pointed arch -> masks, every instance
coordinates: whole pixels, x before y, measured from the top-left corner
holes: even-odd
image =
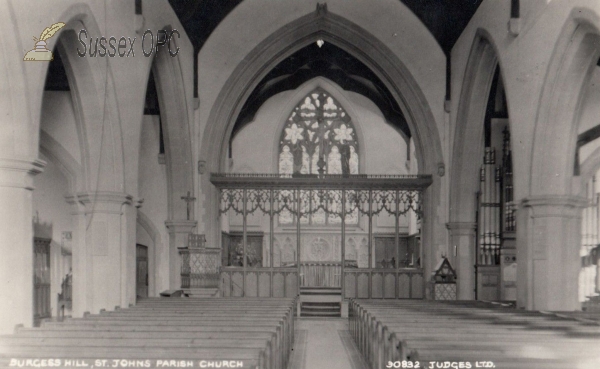
[[[531,156],[531,178],[529,191],[531,195],[545,195],[549,194],[576,195],[578,190],[573,184],[575,157],[581,105],[594,69],[600,56],[600,19],[596,12],[583,8],[574,8],[564,26],[554,49],[546,75],[536,119]]]
[[[77,33],[84,29],[90,34],[101,34],[99,26],[89,5],[80,3],[71,5],[62,12],[60,16],[67,24],[57,35],[56,48],[61,54],[70,87],[81,156],[81,177],[78,181],[78,191],[123,191],[125,178],[124,157],[121,124],[115,90],[113,71],[103,58],[94,58],[80,57],[72,51],[80,46]],[[40,108],[36,121],[38,132],[42,117]],[[42,71],[44,77],[47,72],[47,64]],[[40,93],[43,93],[43,84],[40,84]],[[111,178],[105,182],[103,178]]]
[[[452,163],[450,177],[450,222],[475,222],[476,200],[475,195],[479,189],[479,171],[484,151],[484,122],[489,95],[496,69],[499,64],[497,53],[489,34],[483,30],[477,30],[466,67],[465,78],[462,85],[457,114],[453,146]]]
[[[444,167],[440,137],[434,116],[422,90],[404,63],[381,41],[361,27],[346,19],[331,12],[321,12],[306,15],[295,20],[273,33],[257,45],[237,67],[224,85],[210,111],[207,126],[201,134],[200,159],[206,161],[209,172],[227,171],[228,145],[235,121],[249,95],[269,71],[288,56],[318,39],[334,44],[355,57],[374,72],[389,90],[400,106],[414,137],[419,171],[423,173],[438,172],[438,167]],[[434,266],[433,252],[434,242],[436,211],[440,198],[440,180],[436,177],[433,183],[424,194],[423,242],[426,256],[425,272],[428,276]],[[201,188],[205,199],[203,219],[209,243],[217,244],[220,236],[218,232],[218,193],[210,182],[210,175],[203,175],[201,179]]]
[[[165,159],[167,167],[168,213],[170,219],[186,220],[187,205],[179,199],[189,191],[194,192],[194,163],[192,153],[191,133],[189,121],[187,100],[184,85],[182,68],[178,58],[174,58],[165,52],[158,52],[152,65],[152,69],[155,79],[163,127],[163,133],[165,144]],[[193,208],[189,218],[194,219]],[[171,27],[165,27],[168,31]]]

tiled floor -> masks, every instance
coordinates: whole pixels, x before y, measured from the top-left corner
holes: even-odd
[[[348,323],[347,319],[336,318],[330,319],[309,319],[299,318],[296,323],[296,337],[294,349],[287,369],[368,369],[356,347],[353,340],[348,331]]]

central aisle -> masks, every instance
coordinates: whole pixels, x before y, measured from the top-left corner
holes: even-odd
[[[348,320],[340,318],[336,319],[323,319],[315,318],[313,319],[298,319],[296,322],[296,339],[290,363],[287,369],[368,369],[348,331]]]

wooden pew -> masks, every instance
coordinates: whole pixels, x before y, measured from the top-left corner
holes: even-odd
[[[433,330],[432,335],[433,336],[428,338],[427,342],[430,342],[433,338],[439,329],[439,323],[434,322],[430,322],[436,319],[436,317],[427,316],[427,323],[431,323],[433,326]],[[426,324],[425,323],[421,323],[417,325],[417,327],[421,327]],[[468,335],[467,339],[472,336],[473,332],[469,332],[469,337]],[[406,312],[402,310],[402,315],[404,318]],[[407,332],[412,335],[414,333],[411,331]],[[410,329],[415,329],[415,327],[407,327]],[[383,313],[378,313],[380,314],[379,317]],[[456,331],[455,334],[456,336]]]
[[[272,344],[277,355],[283,360],[286,349],[294,343],[292,342],[283,342],[288,332],[293,331],[293,312],[288,308],[275,307],[267,309],[269,311],[256,310],[248,311],[248,309],[240,310],[229,310],[223,311],[223,307],[212,309],[208,309],[203,307],[193,310],[183,311],[179,309],[170,312],[165,310],[155,311],[150,311],[135,309],[106,313],[96,316],[90,317],[85,320],[104,320],[134,323],[141,321],[159,321],[163,324],[173,325],[183,321],[187,324],[203,323],[207,321],[218,321],[222,324],[232,324],[244,321],[250,321],[254,326],[257,322],[266,323],[271,322],[281,328],[283,337],[277,337]]]
[[[287,365],[293,343],[294,327],[294,318],[298,299],[231,298],[226,299],[150,299],[140,302],[136,307],[87,316],[82,319],[70,319],[62,323],[48,322],[39,329],[20,329],[16,335],[0,337],[0,364],[11,358],[35,357],[109,359],[117,358],[128,359],[161,359],[175,355],[180,359],[243,360],[249,365],[261,368],[283,368]]]
[[[435,335],[440,329],[441,325],[443,330],[445,325],[453,328],[454,323],[450,322],[446,322],[440,323],[437,317],[425,316],[426,320],[422,322],[416,322],[404,323],[399,327],[395,327],[396,332],[397,331],[403,328],[409,329],[409,331],[403,333],[412,335],[414,330],[423,330],[428,324],[432,325],[432,336],[428,339],[430,340],[434,339]],[[387,324],[386,328],[390,329],[398,315],[398,311],[392,312],[391,321],[384,321],[384,317],[386,310],[382,312],[374,312],[375,309],[370,309],[370,313],[377,315],[379,319],[377,324]],[[470,326],[468,339],[474,332],[472,330],[473,326],[477,326],[478,323],[481,328],[481,322],[465,322],[460,323],[469,324]],[[407,314],[412,314],[409,312],[403,311],[401,313],[404,320]],[[461,325],[458,330],[462,331],[465,325]],[[454,328],[454,334],[457,335],[457,328]],[[380,331],[378,339],[381,340],[381,333]],[[504,324],[502,327],[506,327]]]
[[[519,349],[542,339],[545,349],[562,351],[568,359],[595,360],[599,357],[593,354],[595,345],[599,344],[597,332],[588,332],[576,340],[567,337],[561,332],[553,332],[539,328],[553,320],[538,313],[518,313],[513,310],[500,308],[495,306],[478,309],[479,303],[462,303],[442,304],[425,301],[398,301],[352,300],[349,307],[351,332],[365,358],[374,368],[381,367],[388,360],[424,359],[429,360],[451,357],[457,360],[472,361],[483,358],[514,367],[520,365],[545,367],[565,365],[565,360],[544,360],[519,357]],[[569,343],[569,348],[564,347],[565,343]],[[577,325],[571,321],[569,325]],[[497,353],[504,350],[504,354]]]

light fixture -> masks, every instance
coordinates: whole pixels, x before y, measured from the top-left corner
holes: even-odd
[[[317,46],[320,48],[322,47],[324,43],[325,43],[323,39],[318,39],[316,42]]]

